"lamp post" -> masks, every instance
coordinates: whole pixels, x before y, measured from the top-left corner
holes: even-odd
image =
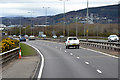
[[[45,24],[46,26],[45,27],[47,28],[47,22],[48,24],[47,20],[47,16],[48,10],[50,7],[43,7],[45,10]],[[45,28],[44,31],[45,33]],[[47,34],[47,31],[46,32]]]
[[[86,34],[87,32],[86,36],[86,40],[88,43],[88,0],[87,1],[87,27]]]
[[[65,20],[66,22],[65,15],[65,2],[70,0],[61,0],[59,1],[63,1],[64,13],[63,18],[64,16],[64,21],[63,32],[64,37],[65,35]]]
[[[77,23],[78,16],[76,14],[76,38],[78,35],[78,21]]]
[[[32,12],[27,12],[31,14],[31,35],[34,35],[32,30],[33,26],[32,16],[34,12],[30,11]]]
[[[20,27],[19,25],[20,34],[21,36],[21,15],[20,17]]]
[[[70,25],[70,21],[68,21],[68,37],[69,37]]]

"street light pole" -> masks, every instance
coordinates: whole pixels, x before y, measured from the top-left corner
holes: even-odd
[[[87,31],[86,40],[88,43],[88,0],[87,1],[87,28],[86,33]]]
[[[32,17],[32,13],[35,13],[31,11],[32,12],[27,12],[31,14],[31,35],[33,35],[33,30],[32,32],[33,24]]]
[[[61,0],[59,1],[63,1],[64,13],[63,18],[64,16],[64,21],[63,32],[64,37],[65,35],[65,25],[66,27],[65,23],[66,19],[65,18],[65,2],[69,0]]]
[[[78,25],[77,20],[78,18],[76,14],[76,38],[78,35]]]
[[[45,8],[45,17],[46,15],[45,20],[45,24],[46,26],[45,27],[47,28],[47,12],[48,8],[51,8],[49,7],[42,7]],[[44,31],[45,33],[45,28]],[[47,31],[46,32],[47,34]]]
[[[20,27],[19,31],[20,29],[20,36],[21,34],[21,15],[20,18],[20,24],[19,29]]]

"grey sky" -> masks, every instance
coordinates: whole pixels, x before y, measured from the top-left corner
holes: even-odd
[[[57,0],[18,0],[20,1],[16,0],[0,0],[0,16],[44,16],[45,14],[45,9],[42,7],[51,7],[48,9],[48,13],[46,14],[51,15],[55,15],[61,13],[63,13],[63,2],[64,0],[63,1]],[[68,0],[67,2],[66,0],[66,4],[65,11],[67,12],[75,10],[78,10],[86,8],[87,2],[86,4],[87,0]],[[118,2],[118,0],[89,0],[89,7],[94,7],[103,6],[117,4]],[[29,12],[34,12],[31,14],[27,12]]]

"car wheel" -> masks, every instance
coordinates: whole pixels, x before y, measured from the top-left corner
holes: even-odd
[[[66,49],[68,49],[68,46],[66,46]]]
[[[76,50],[78,47],[79,46],[75,46]]]
[[[68,48],[69,50],[69,45]]]
[[[79,50],[79,45],[77,47]]]

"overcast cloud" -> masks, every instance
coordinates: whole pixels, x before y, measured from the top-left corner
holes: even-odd
[[[0,0],[0,16],[44,16],[45,14],[45,9],[42,7],[50,7],[47,11],[49,12],[46,14],[50,15],[54,15],[58,14],[63,13],[63,2],[64,0],[63,1],[57,0]],[[66,0],[66,4],[65,11],[67,12],[75,10],[78,10],[86,8],[87,2],[86,4],[87,0],[68,0],[68,1]],[[118,2],[118,0],[89,0],[89,7],[94,7],[103,6],[117,4]],[[29,12],[34,12],[31,14],[27,12]]]

